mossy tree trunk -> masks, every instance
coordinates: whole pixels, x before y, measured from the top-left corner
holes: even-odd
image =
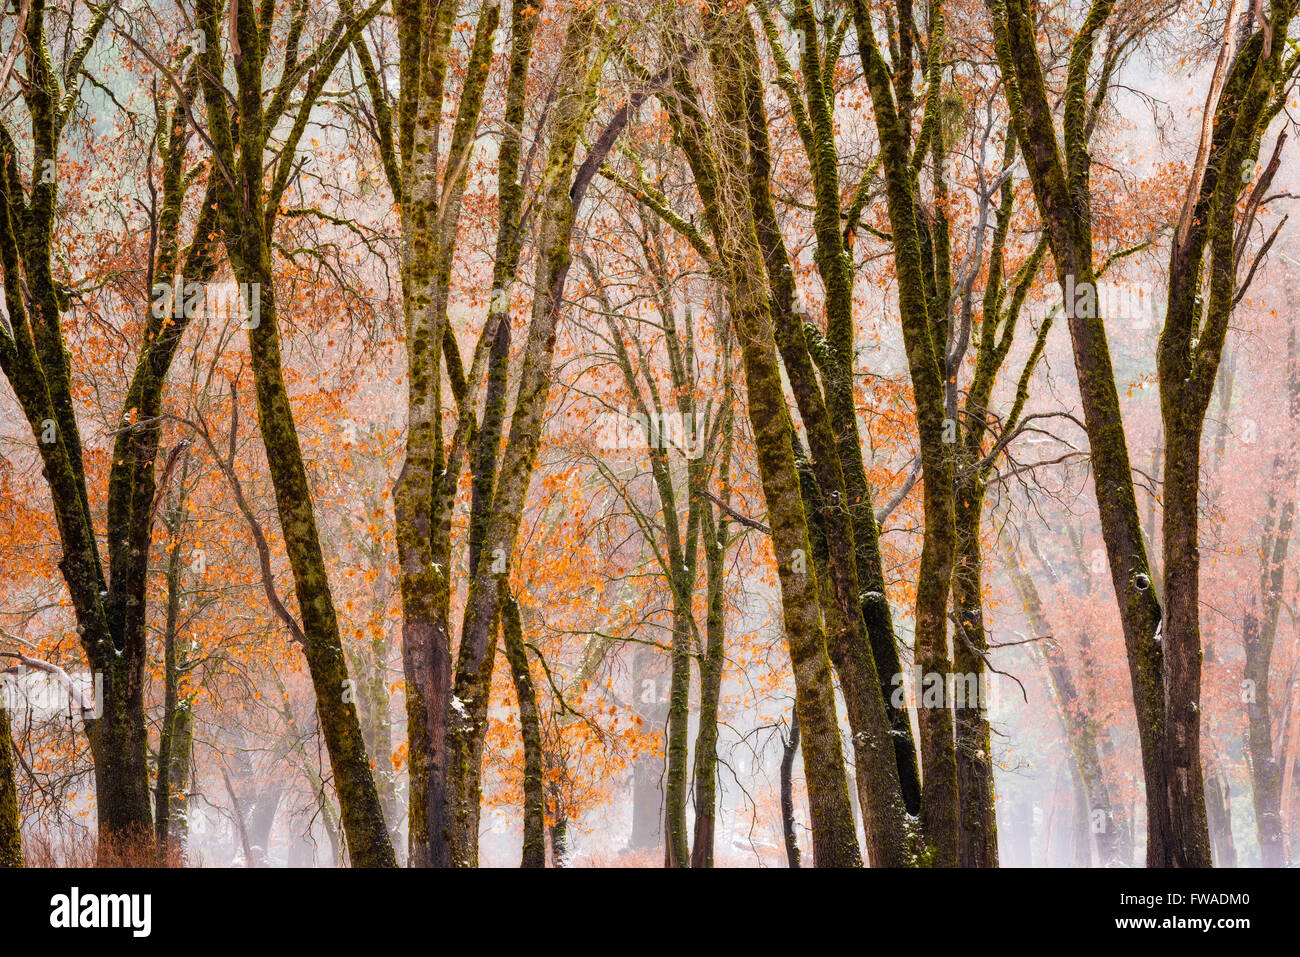
[[[18,868],[24,865],[16,776],[16,767],[9,710],[0,701],[0,868]]]
[[[811,5],[799,2],[793,22],[802,33],[804,93],[797,88],[774,24],[764,10],[763,22],[814,174],[816,259],[826,293],[826,336],[820,344],[822,384],[819,380],[806,337],[817,333],[797,312],[793,272],[777,220],[769,182],[770,148],[756,45],[751,30],[746,31],[747,127],[751,160],[750,187],[756,226],[771,290],[776,342],[807,433],[818,506],[817,526],[825,547],[826,601],[835,605],[827,620],[829,651],[844,692],[857,765],[856,783],[871,862],[883,866],[902,866],[914,859],[905,819],[909,795],[915,805],[919,786],[910,724],[905,709],[890,709],[892,677],[900,668],[884,590],[876,525],[864,472],[853,392],[853,268],[841,228],[840,193],[833,110]],[[846,462],[861,478],[850,491],[846,476]],[[865,550],[855,542],[859,531],[868,536]],[[878,628],[870,635],[864,610]],[[864,584],[859,574],[864,565],[870,580]]]
[[[495,656],[501,597],[497,576],[508,575],[538,448],[551,382],[551,368],[571,256],[570,244],[577,211],[586,186],[574,177],[574,157],[579,138],[591,118],[595,102],[595,86],[607,49],[596,41],[596,9],[590,8],[573,12],[561,57],[540,196],[538,262],[531,317],[508,435],[492,497],[479,561],[470,581],[453,684],[453,709],[446,731],[447,803],[445,823],[451,865],[476,867],[478,860],[478,827],[481,796],[482,753],[487,727],[487,707]]]
[[[718,753],[717,748],[720,699],[725,666],[726,616],[724,588],[726,581],[725,558],[731,541],[729,521],[721,510],[715,515],[711,505],[705,504],[702,517],[706,570],[706,615],[705,644],[700,662],[700,707],[694,766],[695,790],[695,822],[690,866],[712,868],[714,864],[717,800]],[[720,425],[721,443],[715,467],[722,503],[729,503],[731,487],[731,461],[734,437],[733,342],[730,329],[725,322],[718,322],[717,334],[721,343],[723,390]]]
[[[988,645],[983,602],[984,577],[983,514],[987,488],[1001,454],[1021,429],[1030,380],[1041,358],[1053,321],[1050,315],[1042,322],[1020,373],[1010,406],[999,415],[990,408],[993,390],[1013,344],[1026,299],[1045,258],[1047,243],[1041,239],[1011,276],[1006,274],[1006,244],[1014,216],[1015,182],[1009,174],[1017,157],[1015,139],[1007,138],[998,175],[1007,170],[996,211],[987,280],[982,295],[974,367],[960,411],[954,498],[956,545],[952,592],[954,620],[954,713],[960,820],[959,866],[992,868],[998,865],[992,743],[986,697],[989,678]],[[951,415],[957,408],[957,371],[971,337],[975,282],[983,241],[958,290],[958,311],[962,319],[958,345],[950,355],[947,404]],[[979,218],[981,235],[993,198],[991,191],[980,196]]]
[[[783,743],[782,759],[780,766],[780,794],[783,834],[788,866],[792,869],[799,869],[801,865],[801,853],[796,830],[797,822],[794,805],[793,774],[794,762],[800,746],[800,731],[798,721],[797,707],[791,711],[788,736]]]
[[[910,62],[892,74],[878,47],[869,9],[863,0],[853,0],[852,11],[859,42],[858,46],[881,145],[881,162],[896,263],[899,310],[913,392],[922,467],[924,528],[917,589],[915,659],[924,676],[941,676],[945,686],[951,669],[948,647],[948,605],[955,552],[953,429],[947,410],[948,353],[952,286],[943,187],[944,132],[940,104],[944,42],[943,4],[933,0],[929,11],[926,113],[915,148],[922,159],[929,153],[935,158],[931,171],[938,193],[932,215],[919,208],[921,162],[913,162],[909,107],[913,70]],[[925,839],[935,866],[957,865],[960,821],[953,715],[945,701],[940,707],[918,707],[923,780],[921,813]],[[904,32],[915,29],[909,21]]]
[[[1092,6],[1071,47],[1065,100],[1064,145],[1058,138],[1036,42],[1033,15],[1024,0],[987,0],[995,35],[995,46],[1013,126],[1045,225],[1061,289],[1080,291],[1079,302],[1065,302],[1086,427],[1096,496],[1113,587],[1119,607],[1132,684],[1148,799],[1148,862],[1154,866],[1170,863],[1172,837],[1163,749],[1165,723],[1163,654],[1158,639],[1162,613],[1154,588],[1133,485],[1128,449],[1103,317],[1095,307],[1097,272],[1094,266],[1088,137],[1091,128],[1088,81],[1096,42],[1113,9],[1114,0],[1101,0]],[[1107,89],[1104,82],[1094,101],[1099,104]],[[1095,293],[1089,305],[1086,290]]]
[[[185,777],[173,781],[172,774],[180,761],[188,761],[179,753],[190,744],[184,739],[191,717],[189,700],[182,700],[180,685],[183,664],[178,633],[182,599],[184,560],[184,542],[187,513],[186,481],[188,476],[188,456],[169,490],[170,504],[166,518],[169,550],[166,567],[166,613],[163,636],[163,673],[164,695],[156,763],[157,767],[154,791],[156,840],[156,862],[163,867],[180,863],[180,849],[175,837],[176,817],[184,814],[184,789],[189,784]]]
[[[346,12],[331,26],[328,39],[298,63],[293,43],[285,53],[291,60],[269,102],[264,92],[271,22],[263,23],[255,2],[237,0],[229,18],[236,84],[235,117],[220,79],[226,74],[220,32],[222,10],[218,0],[200,0],[198,21],[207,38],[203,54],[203,88],[210,136],[215,152],[218,209],[226,252],[236,281],[259,291],[259,312],[245,321],[255,383],[259,421],[305,638],[303,643],[352,863],[357,866],[395,866],[395,858],[360,726],[314,509],[311,491],[284,376],[272,257],[275,222],[295,166],[297,148],[312,108],[342,56],[384,4],[376,2],[359,14]],[[285,142],[277,145],[269,186],[265,174],[268,138],[291,99],[299,107]],[[294,8],[293,19],[305,18],[305,8]]]
[[[78,106],[82,68],[116,3],[97,8],[61,70],[51,64],[45,33],[46,5],[33,2],[25,26],[28,74],[23,93],[30,116],[31,168],[40,172],[26,189],[19,170],[19,150],[8,128],[0,124],[0,255],[3,261],[8,327],[0,326],[0,362],[36,438],[63,552],[59,567],[69,591],[82,648],[91,671],[103,681],[97,714],[84,713],[96,775],[96,806],[101,862],[137,858],[139,849],[147,853],[154,839],[144,717],[144,666],[146,658],[147,574],[156,486],[155,465],[161,434],[162,399],[169,369],[189,317],[146,304],[145,332],[120,415],[133,426],[117,430],[109,474],[106,524],[107,570],[88,502],[80,436],[72,396],[72,373],[59,319],[70,303],[55,277],[51,258],[56,222],[59,146],[62,132]],[[194,226],[195,241],[182,248],[178,231],[189,180],[183,174],[190,134],[183,120],[196,90],[197,72],[185,71],[170,110],[159,104],[166,125],[157,138],[162,169],[160,202],[151,212],[158,242],[148,278],[168,281],[178,271],[189,281],[206,282],[215,267],[211,254],[215,218],[205,200]]]
[[[752,214],[753,204],[748,181],[748,113],[746,72],[742,54],[749,25],[745,13],[710,2],[704,12],[705,34],[718,113],[711,125],[713,154],[708,157],[700,146],[702,129],[688,129],[695,148],[682,136],[717,246],[719,268],[745,368],[749,411],[781,588],[784,621],[795,677],[797,706],[804,735],[804,760],[813,826],[814,860],[818,866],[857,866],[861,864],[838,729],[831,674],[809,534],[794,457],[792,425],[783,392],[761,252]]]
[[[544,868],[546,856],[544,758],[542,736],[536,693],[528,660],[520,611],[517,601],[508,592],[508,585],[503,578],[499,587],[507,591],[502,597],[502,639],[514,686],[519,710],[524,757],[523,780],[524,803],[523,808],[523,842],[521,868]]]
[[[1185,202],[1192,211],[1190,224],[1176,233],[1171,253],[1166,318],[1157,353],[1165,443],[1164,506],[1162,517],[1165,601],[1164,648],[1165,721],[1163,747],[1170,832],[1165,862],[1174,866],[1210,866],[1212,856],[1200,750],[1202,649],[1199,586],[1199,519],[1202,439],[1206,414],[1218,375],[1233,309],[1243,290],[1238,278],[1244,244],[1240,234],[1251,227],[1257,205],[1279,167],[1281,145],[1251,191],[1243,216],[1238,203],[1256,177],[1256,163],[1263,134],[1284,103],[1297,55],[1284,64],[1284,41],[1296,4],[1282,0],[1270,4],[1267,22],[1253,30],[1228,69],[1225,82],[1205,120],[1211,143],[1199,186],[1193,179]],[[1235,47],[1231,35],[1225,40],[1224,53]]]

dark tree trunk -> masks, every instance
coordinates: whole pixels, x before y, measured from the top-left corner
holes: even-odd
[[[792,777],[795,757],[799,749],[800,734],[797,708],[791,711],[789,738],[784,741],[780,772],[780,789],[783,833],[788,864],[791,869],[801,868],[801,856],[796,829],[796,823]]]
[[[523,782],[524,799],[523,810],[523,838],[521,868],[543,868],[545,864],[545,801],[542,738],[536,694],[528,661],[519,606],[503,580],[500,586],[506,593],[502,595],[502,635],[505,652],[510,668],[519,710],[524,757]]]

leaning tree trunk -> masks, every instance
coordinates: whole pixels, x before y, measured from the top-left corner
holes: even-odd
[[[751,160],[748,181],[757,236],[767,271],[776,344],[807,432],[811,459],[810,480],[805,484],[804,509],[822,554],[819,569],[829,653],[843,690],[857,765],[856,786],[870,861],[877,866],[904,866],[913,860],[906,820],[908,788],[901,782],[916,770],[909,722],[903,735],[894,709],[892,724],[887,689],[898,666],[893,634],[870,636],[863,613],[874,603],[866,594],[884,595],[875,585],[864,585],[859,575],[859,561],[864,554],[855,537],[865,515],[873,527],[867,534],[875,541],[874,518],[865,484],[849,494],[844,461],[860,461],[855,407],[852,400],[853,282],[851,262],[840,233],[834,125],[820,80],[809,80],[812,121],[807,135],[821,145],[809,151],[818,194],[817,259],[827,290],[827,334],[822,365],[827,394],[820,388],[801,318],[795,311],[793,272],[779,227],[770,186],[770,146],[755,39],[747,24],[744,35],[748,146]],[[879,567],[878,547],[865,549],[870,567]],[[875,649],[883,644],[879,659],[892,671],[882,680]],[[805,72],[821,74],[818,64],[805,61]],[[778,40],[772,46],[784,63]],[[903,750],[912,762],[898,759]]]
[[[587,183],[574,178],[574,157],[579,138],[592,116],[595,99],[591,76],[597,10],[593,7],[576,10],[568,28],[552,114],[550,139],[539,199],[539,245],[535,295],[514,408],[483,541],[483,556],[470,580],[452,694],[462,705],[448,721],[446,737],[447,783],[446,831],[451,865],[476,867],[478,859],[478,827],[481,799],[482,753],[487,730],[488,700],[495,660],[500,603],[497,575],[508,575],[540,442],[565,287],[572,258],[570,246],[577,212]],[[600,145],[608,152],[613,141]]]
[[[780,793],[783,833],[788,865],[792,869],[799,869],[801,865],[801,854],[796,831],[793,785],[793,770],[795,757],[799,750],[800,736],[797,707],[791,711],[789,737],[784,741],[780,769]]]
[[[499,587],[503,590],[501,619],[503,644],[516,694],[520,716],[521,734],[524,753],[523,784],[523,840],[521,868],[545,868],[546,853],[544,770],[542,736],[536,694],[523,637],[522,622],[518,603],[508,591],[508,584],[503,578]]]
[[[202,54],[204,95],[213,146],[224,169],[217,195],[225,247],[235,280],[244,288],[259,291],[259,310],[245,321],[256,392],[259,423],[302,624],[303,645],[352,863],[357,866],[395,866],[396,861],[360,727],[303,455],[285,379],[272,259],[274,219],[289,171],[283,167],[269,193],[266,185],[264,124],[279,120],[264,113],[264,44],[257,11],[251,0],[236,0],[231,24],[238,123],[231,120],[229,91],[219,82],[226,70],[222,55],[220,4],[213,0],[199,0],[199,25],[209,39]],[[365,22],[353,20],[332,46],[331,53],[312,76],[301,110],[306,111]],[[284,154],[291,162],[292,148]]]
[[[1093,264],[1090,167],[1087,139],[1087,82],[1094,44],[1114,5],[1110,0],[1094,5],[1072,48],[1067,86],[1064,148],[1059,141],[1025,0],[986,0],[994,28],[996,53],[1007,90],[1012,122],[1046,228],[1060,286],[1066,293],[1065,311],[1071,336],[1103,536],[1126,645],[1148,800],[1148,862],[1154,865],[1168,864],[1172,837],[1163,749],[1165,723],[1164,662],[1158,637],[1162,611],[1155,593],[1136,501],[1127,443],[1104,321],[1096,306],[1096,271]]]
[[[156,862],[164,866],[180,863],[174,859],[176,849],[169,838],[172,832],[172,812],[176,802],[175,787],[185,782],[173,782],[171,778],[177,745],[177,726],[183,720],[182,711],[188,712],[188,705],[180,700],[180,662],[177,649],[181,598],[186,501],[183,493],[186,469],[182,468],[172,500],[169,519],[170,548],[166,573],[167,602],[163,641],[164,698],[157,755],[155,796]]]
[[[915,608],[915,660],[925,679],[947,682],[951,667],[948,650],[948,606],[956,544],[953,490],[954,474],[952,443],[947,442],[946,375],[948,277],[939,269],[933,283],[927,283],[927,247],[938,258],[947,238],[941,232],[923,247],[918,174],[913,164],[905,117],[895,99],[893,80],[876,41],[869,10],[863,0],[854,0],[852,7],[860,55],[881,143],[881,159],[898,276],[898,305],[912,385],[922,465],[924,527]],[[958,864],[959,807],[953,718],[945,700],[934,706],[918,705],[922,767],[922,819],[926,844],[937,867]],[[942,3],[936,0],[931,5],[930,45],[932,100],[937,98],[943,30]],[[936,118],[936,139],[941,139],[941,126]],[[938,296],[928,294],[931,287],[943,290]]]
[[[746,97],[740,51],[747,24],[744,12],[728,10],[719,2],[710,2],[706,10],[705,29],[719,116],[714,128],[718,165],[718,200],[712,223],[733,321],[741,344],[748,394],[748,406],[780,583],[785,629],[795,676],[796,706],[804,736],[804,760],[813,826],[814,860],[817,866],[857,866],[861,865],[848,789],[808,528],[792,446],[792,427],[782,387],[761,254],[755,234],[746,175]]]

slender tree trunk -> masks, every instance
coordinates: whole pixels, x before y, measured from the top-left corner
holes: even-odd
[[[689,838],[686,820],[688,781],[691,658],[690,653],[691,630],[694,624],[689,602],[694,590],[694,571],[689,587],[682,581],[686,576],[679,567],[676,576],[672,635],[669,703],[666,745],[665,820],[665,867],[686,867],[690,865]]]
[[[568,866],[569,847],[568,842],[568,820],[561,812],[557,810],[555,819],[550,829],[551,841],[552,867],[563,868]]]
[[[9,710],[0,700],[0,868],[18,868],[24,865],[16,779],[16,767]]]
[[[724,518],[715,523],[711,507],[706,505],[703,510],[707,589],[706,645],[701,663],[699,724],[695,745],[695,815],[691,862],[693,868],[713,868],[717,806],[717,749],[719,704],[724,666],[725,624],[724,594],[725,576],[724,560],[727,546],[727,524]]]
[[[1075,798],[1071,818],[1071,867],[1087,869],[1092,867],[1092,842],[1090,830],[1090,815],[1085,791],[1076,765],[1071,763],[1071,781],[1073,793]]]
[[[523,637],[522,623],[518,603],[508,592],[508,585],[503,579],[500,585],[505,593],[502,597],[502,637],[519,708],[524,757],[523,782],[523,842],[521,868],[544,868],[546,857],[544,772],[541,729],[535,690]]]
[[[176,488],[169,523],[171,536],[166,575],[167,602],[163,641],[164,673],[164,701],[159,738],[155,794],[156,860],[162,866],[174,865],[175,848],[169,838],[172,830],[172,810],[175,803],[175,787],[186,782],[172,782],[171,775],[178,745],[176,732],[182,709],[189,709],[179,696],[180,666],[177,644],[181,599],[183,560],[183,535],[185,524],[185,500],[183,492],[186,471],[183,467]]]
[[[483,749],[500,606],[496,575],[508,574],[537,453],[550,385],[558,323],[564,304],[564,290],[572,258],[570,246],[577,209],[586,187],[574,181],[574,156],[578,141],[593,112],[592,64],[597,11],[594,7],[576,10],[568,28],[552,114],[551,133],[540,198],[538,263],[532,313],[515,403],[484,542],[484,556],[469,584],[453,688],[453,715],[447,724],[447,797],[446,824],[450,861],[455,866],[476,866]]]
[[[1263,645],[1257,612],[1247,611],[1243,624],[1243,642],[1245,650],[1245,665],[1247,729],[1247,741],[1256,827],[1263,867],[1281,867],[1287,865],[1280,810],[1281,796],[1281,770],[1275,758],[1271,729],[1270,698],[1268,666],[1271,648]]]
[[[783,832],[788,865],[793,869],[801,868],[801,854],[797,836],[792,776],[795,757],[799,749],[800,737],[797,707],[791,711],[789,736],[783,744],[783,750],[780,768],[780,788]]]
[[[1064,151],[1058,141],[1029,13],[1024,0],[988,0],[1001,70],[1008,83],[1013,124],[1048,233],[1071,335],[1102,531],[1125,638],[1148,797],[1148,862],[1156,866],[1168,862],[1172,837],[1163,749],[1165,728],[1163,651],[1157,638],[1162,613],[1155,593],[1134,492],[1129,455],[1103,317],[1098,312],[1092,250],[1092,229],[1086,118],[1087,76],[1096,37],[1114,5],[1108,0],[1095,5],[1076,39],[1070,64]]]
[[[199,23],[209,39],[203,52],[204,94],[212,140],[224,169],[236,182],[219,181],[218,202],[226,251],[236,280],[245,289],[258,291],[258,310],[245,321],[256,390],[258,418],[305,637],[303,649],[313,683],[320,723],[329,758],[351,861],[358,867],[396,865],[357,713],[304,460],[285,379],[272,259],[273,229],[279,194],[267,194],[263,124],[278,119],[264,116],[264,38],[252,0],[239,0],[232,22],[238,125],[231,122],[229,92],[218,81],[225,73],[222,55],[220,10],[215,0],[200,0]],[[333,62],[351,45],[340,39]],[[329,70],[314,77],[320,84]]]
[[[954,635],[954,703],[957,776],[960,801],[960,839],[957,864],[963,867],[998,867],[998,855],[991,736],[987,708],[987,678],[984,661],[988,646],[983,609],[983,560],[979,538],[984,495],[983,480],[975,473],[959,483],[956,493],[957,555],[953,579],[953,606],[957,624]]]
[[[850,803],[808,529],[792,447],[792,427],[782,388],[760,250],[754,228],[746,176],[746,96],[740,52],[748,25],[744,12],[723,10],[722,4],[710,2],[705,13],[705,29],[719,113],[714,129],[718,152],[719,196],[713,224],[733,322],[740,341],[748,391],[748,407],[780,581],[785,628],[795,675],[797,709],[804,735],[804,760],[813,825],[815,866],[859,866],[861,862]]]
[[[933,282],[926,283],[927,261],[922,243],[918,177],[913,165],[906,127],[895,100],[893,79],[878,47],[868,8],[862,0],[853,0],[852,10],[859,41],[859,53],[869,90],[881,145],[881,159],[898,276],[898,303],[914,397],[922,465],[924,526],[915,611],[915,661],[925,679],[946,683],[951,669],[948,648],[948,604],[955,553],[953,445],[943,437],[952,430],[946,410],[947,319],[950,279],[941,269]],[[945,699],[936,706],[921,704],[918,710],[922,767],[922,817],[925,839],[935,866],[957,865],[960,816],[953,717]],[[931,3],[931,65],[933,94],[936,98],[943,33],[942,3]],[[946,253],[945,235],[932,240],[932,248]]]
[[[188,847],[188,815],[192,791],[192,775],[194,724],[193,702],[184,700],[179,703],[172,725],[172,738],[168,778],[173,797],[168,811],[169,827],[167,837],[167,860],[180,867],[185,864]]]

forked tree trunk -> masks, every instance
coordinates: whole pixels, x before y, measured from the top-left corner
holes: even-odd
[[[780,581],[785,629],[795,675],[796,705],[804,738],[804,761],[813,826],[814,860],[817,866],[857,866],[861,864],[841,746],[815,570],[792,445],[792,427],[782,387],[761,254],[754,229],[746,173],[746,97],[740,53],[747,25],[745,12],[725,9],[723,4],[710,2],[705,13],[705,31],[719,113],[713,136],[717,145],[718,203],[711,218],[732,318],[741,347],[748,392],[748,407]]]

